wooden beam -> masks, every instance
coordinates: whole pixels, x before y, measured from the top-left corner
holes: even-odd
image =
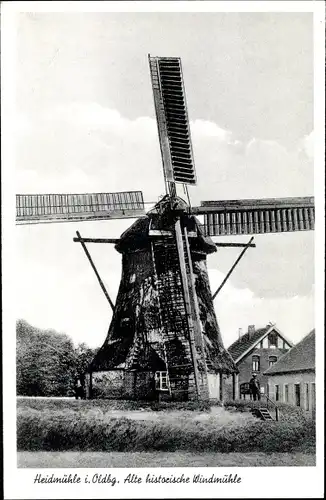
[[[192,207],[191,212],[196,215],[210,213],[214,213],[239,210],[255,210],[262,209],[267,210],[276,209],[314,207],[314,197],[290,197],[286,198],[277,198],[255,199],[222,200],[216,201],[202,201],[200,207]]]
[[[114,305],[106,289],[104,284],[101,279],[97,270],[87,249],[85,243],[80,234],[77,230],[76,232],[77,236],[89,261],[93,270],[94,270],[96,276],[104,294],[108,301],[111,307],[113,312],[114,312]]]
[[[187,230],[188,229],[184,228],[184,239],[185,243],[189,269],[189,280],[188,280],[190,296],[192,307],[194,329],[196,345],[196,351],[198,347],[201,353],[201,359],[203,366],[203,374],[201,375],[205,377],[205,384],[208,389],[207,365],[206,367],[205,351],[203,343],[202,328],[200,317],[200,312],[197,295],[195,284],[195,279],[192,262],[190,247],[187,234]]]
[[[197,398],[199,401],[200,397],[199,372],[197,364],[197,357],[195,341],[194,334],[194,328],[192,315],[190,298],[188,281],[186,267],[184,249],[180,219],[178,219],[175,226],[176,241],[179,259],[181,276],[184,298],[187,321],[189,328],[189,337],[190,349],[193,363],[195,383],[196,388]]]
[[[241,259],[251,243],[253,241],[254,237],[252,237],[249,241],[245,248],[242,251],[227,274],[221,284],[213,295],[212,298],[213,301],[215,299],[217,295],[223,287],[226,282]]]
[[[256,244],[252,243],[253,244],[239,243],[228,243],[224,242],[216,243],[214,242],[216,247],[231,247],[248,248],[256,248]]]
[[[80,239],[79,236],[77,239],[76,237],[72,239],[75,242],[80,242],[81,244],[82,240],[84,243],[108,243],[115,244],[119,242],[121,240],[119,239],[101,238],[84,238]]]

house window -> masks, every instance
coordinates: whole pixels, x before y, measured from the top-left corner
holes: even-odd
[[[260,388],[260,393],[263,394],[265,393],[265,388],[266,387],[262,386]]]
[[[284,402],[288,403],[289,401],[289,388],[288,384],[285,384],[284,387]]]
[[[310,394],[309,389],[309,383],[305,383],[305,410],[308,411],[310,410],[309,398]]]
[[[277,334],[272,332],[268,336],[268,347],[271,348],[276,348],[277,346]]]
[[[260,357],[256,355],[254,356],[252,356],[252,371],[255,372],[259,372],[260,370]]]
[[[300,406],[301,405],[300,390],[300,384],[295,384],[295,404],[296,406]]]
[[[163,391],[167,391],[169,390],[168,383],[168,375],[166,371],[160,371],[155,373],[155,389],[158,390]]]
[[[267,384],[267,397],[269,397],[270,393],[270,386],[271,385]]]
[[[277,357],[275,356],[269,356],[269,367],[273,366],[277,361]]]
[[[275,400],[278,401],[279,401],[279,385],[275,385]]]

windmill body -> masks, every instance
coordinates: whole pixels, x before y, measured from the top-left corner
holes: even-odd
[[[197,220],[186,212],[188,208],[183,200],[175,198],[172,210],[169,196],[162,200],[144,217],[139,219],[122,235],[116,248],[122,255],[122,275],[114,312],[107,338],[90,366],[91,397],[109,397],[116,392],[122,397],[153,399],[160,395],[173,399],[196,399],[198,394],[200,399],[209,399],[211,388],[219,385],[221,375],[236,372],[234,362],[224,348],[215,314],[206,266],[206,255],[216,251],[215,244],[203,235]],[[198,326],[195,316],[188,318],[184,295],[182,277],[174,228],[179,216],[182,231],[188,235],[190,264],[192,269],[194,296],[190,299],[196,302],[199,311]],[[188,282],[187,286],[190,290],[193,286]]]
[[[179,58],[149,57],[149,63],[162,159],[166,195],[146,215],[142,191],[111,193],[16,195],[16,219],[18,224],[98,220],[117,218],[139,218],[117,239],[81,238],[79,231],[74,241],[80,242],[113,311],[113,316],[106,339],[90,365],[87,380],[88,397],[122,397],[134,399],[152,399],[158,397],[173,399],[223,399],[223,376],[233,374],[233,396],[237,395],[237,369],[231,357],[224,348],[213,304],[216,294],[211,294],[206,263],[206,257],[217,249],[211,237],[227,235],[245,235],[314,230],[314,197],[299,198],[202,201],[200,207],[191,207],[187,187],[197,183],[181,63]],[[86,247],[86,243],[113,243],[122,256],[122,272],[120,285],[115,306],[110,298]],[[182,184],[187,195],[188,203],[177,196],[176,183]],[[245,246],[230,273],[250,244],[252,238],[248,244],[224,243],[219,246]],[[204,215],[204,225],[200,224],[195,215]]]

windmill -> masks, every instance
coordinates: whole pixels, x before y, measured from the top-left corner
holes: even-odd
[[[114,313],[106,339],[91,363],[88,376],[88,397],[116,396],[142,399],[165,395],[169,398],[205,400],[211,397],[223,399],[223,375],[233,375],[234,397],[237,391],[237,369],[231,357],[224,348],[214,309],[213,301],[223,285],[248,248],[254,246],[252,236],[248,243],[214,243],[212,237],[227,235],[249,235],[310,230],[314,229],[314,197],[203,201],[199,207],[191,207],[187,186],[196,184],[196,174],[192,148],[183,76],[180,58],[154,57],[148,56],[162,159],[166,195],[146,214],[142,191],[111,193],[16,195],[16,218],[18,224],[132,218],[138,218],[118,239],[98,238],[83,238],[78,231],[74,241],[81,244]],[[111,243],[122,256],[122,275],[115,306],[111,300],[90,255],[85,243]],[[216,292],[211,294],[205,258],[220,246],[243,246],[243,250]],[[187,202],[177,195],[177,184],[183,185]],[[204,219],[203,226],[197,218],[200,214]]]

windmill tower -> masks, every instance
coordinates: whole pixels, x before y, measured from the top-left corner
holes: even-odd
[[[251,243],[243,244],[214,243],[211,237],[226,235],[242,235],[310,230],[314,228],[314,198],[258,199],[202,202],[200,207],[190,207],[187,186],[196,184],[196,178],[181,63],[179,58],[149,57],[149,62],[162,158],[166,195],[145,215],[142,192],[106,193],[74,195],[17,195],[17,222],[21,223],[139,217],[118,239],[102,239],[82,238],[78,232],[74,240],[81,243],[113,311],[113,316],[107,337],[91,364],[88,379],[88,397],[116,396],[143,399],[164,395],[172,399],[188,399],[205,400],[211,397],[223,399],[223,374],[232,374],[234,378],[234,394],[236,394],[236,368],[232,359],[224,348],[212,302],[219,290],[212,295],[209,284],[206,263],[206,256],[215,251],[217,246],[244,246],[235,266]],[[87,242],[114,243],[116,250],[122,254],[122,276],[115,306],[111,300],[86,248]],[[177,183],[184,184],[188,203],[177,197]],[[195,215],[204,215],[204,226],[200,224]]]

